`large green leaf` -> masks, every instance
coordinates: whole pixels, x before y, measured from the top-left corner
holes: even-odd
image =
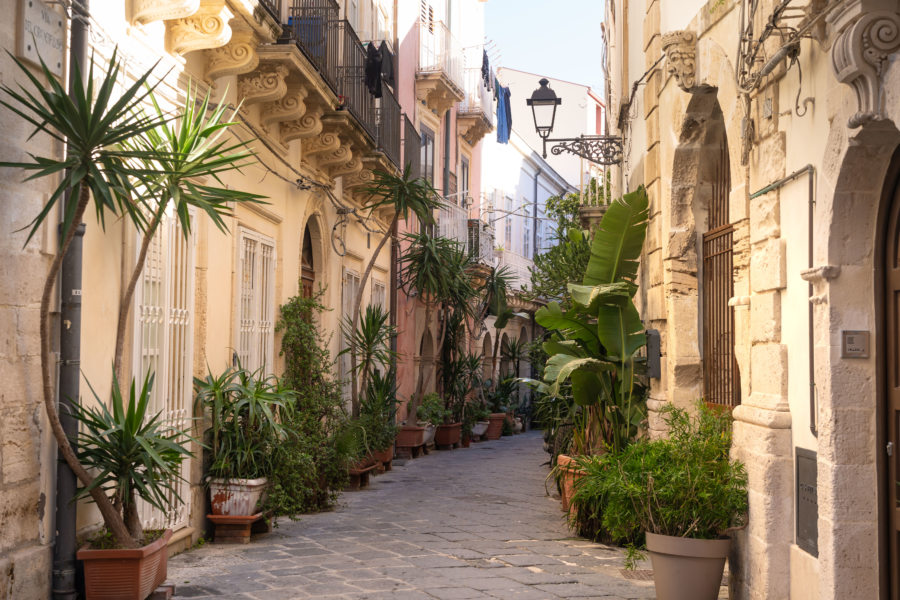
[[[646,343],[646,337],[640,317],[633,303],[629,300],[624,305],[602,305],[598,307],[597,318],[597,333],[603,345],[611,356],[620,361],[625,361],[632,357],[637,350]]]
[[[569,284],[568,289],[574,301],[587,309],[594,314],[600,304],[621,304],[632,297],[638,288],[632,283],[622,281],[607,284],[589,285]]]
[[[574,339],[584,342],[590,348],[599,352],[599,346],[600,340],[597,335],[595,327],[573,311],[563,312],[559,304],[555,302],[551,302],[546,306],[539,309],[535,314],[535,321],[545,329],[561,331],[567,339]]]
[[[611,203],[598,228],[594,235],[591,251],[591,255],[583,280],[583,285],[593,285],[623,281],[633,282],[636,276],[649,215],[649,202],[645,189],[641,187],[636,190]]]

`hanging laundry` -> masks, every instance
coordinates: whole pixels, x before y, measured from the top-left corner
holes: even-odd
[[[394,57],[388,46],[386,41],[382,41],[379,47],[379,51],[381,58],[381,75],[383,79],[389,86],[394,87],[395,85],[394,62]]]
[[[490,70],[489,59],[486,50],[483,50],[483,59],[481,69],[481,73],[484,85],[486,88],[490,89],[491,83],[491,74]]]
[[[497,142],[507,144],[509,140],[512,124],[510,98],[510,89],[499,85],[495,80],[495,84],[497,99]]]
[[[382,65],[382,58],[381,54],[374,43],[369,43],[367,47],[364,74],[365,84],[369,92],[376,98],[382,98],[382,85],[381,81]]]

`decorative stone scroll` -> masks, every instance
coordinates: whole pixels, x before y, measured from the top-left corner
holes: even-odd
[[[337,133],[331,132],[325,132],[316,137],[304,142],[302,149],[304,158],[334,152],[340,148],[341,142]]]
[[[284,145],[293,140],[300,139],[307,139],[317,136],[322,132],[323,126],[321,119],[324,113],[324,108],[318,106],[307,108],[307,112],[301,118],[290,121],[280,123],[281,141]]]
[[[234,15],[225,5],[225,0],[202,0],[199,9],[190,16],[166,21],[166,47],[169,52],[181,55],[194,51],[215,48],[223,46],[229,42],[232,32],[228,23]]]
[[[325,153],[319,153],[317,161],[320,168],[326,169],[330,168],[339,169],[343,166],[352,161],[353,157],[353,153],[350,144],[342,143],[340,147],[333,151]]]
[[[308,95],[308,91],[301,86],[295,85],[289,87],[286,95],[282,98],[264,106],[260,113],[260,122],[267,131],[271,123],[278,123],[295,120],[301,118],[306,111],[306,107],[304,101]]]
[[[900,13],[897,9],[896,1],[879,2],[886,10],[872,10],[868,3],[857,0],[827,18],[829,22],[838,34],[832,46],[832,64],[837,80],[852,87],[857,99],[857,112],[849,119],[848,127],[857,128],[870,121],[884,119],[884,100],[883,77],[890,55],[900,50]]]
[[[287,87],[285,80],[289,73],[288,67],[279,64],[272,66],[263,66],[251,73],[239,77],[238,90],[244,105],[248,105],[261,102],[273,102],[282,98],[287,94]]]
[[[188,17],[197,12],[201,4],[200,0],[131,0],[131,19],[132,23],[148,24],[156,21],[178,19]]]
[[[349,161],[341,165],[339,165],[329,170],[329,175],[333,178],[344,176],[344,177],[358,173],[363,169],[363,163],[360,157],[354,156]]]
[[[697,37],[693,31],[685,30],[669,32],[663,35],[661,41],[662,49],[666,57],[667,73],[673,76],[678,86],[684,91],[690,93],[696,91],[696,59]]]
[[[207,60],[206,77],[210,82],[218,78],[231,75],[238,75],[248,73],[256,69],[259,63],[259,57],[256,49],[259,43],[259,39],[252,31],[234,31],[228,44],[206,51]]]

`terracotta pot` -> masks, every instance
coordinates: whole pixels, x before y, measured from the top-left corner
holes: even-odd
[[[376,461],[386,465],[392,461],[393,457],[393,447],[391,446],[385,449],[374,453],[373,456]]]
[[[485,434],[486,439],[491,440],[496,440],[500,438],[502,433],[502,423],[506,417],[506,413],[492,413],[489,418],[489,424]]]
[[[151,544],[135,549],[91,549],[87,546],[78,551],[77,558],[83,562],[86,600],[143,600],[165,581],[167,573],[168,541],[172,535],[172,530],[166,530],[162,536]]]
[[[397,447],[409,448],[422,446],[424,442],[425,427],[421,427],[405,425],[401,427],[398,433],[396,443]]]
[[[212,509],[212,514],[219,515],[252,515],[257,513],[256,508],[268,484],[267,478],[247,479],[219,479],[211,478],[209,484]]]
[[[436,446],[452,446],[459,444],[461,435],[461,423],[455,423],[451,424],[437,425],[434,439]]]
[[[351,469],[366,469],[366,468],[376,464],[378,462],[375,454],[369,453],[361,458],[355,463],[351,467]]]
[[[646,532],[646,544],[652,563],[657,600],[716,600],[719,593],[725,562],[730,546],[731,539],[708,540],[666,536]]]
[[[484,435],[488,428],[490,421],[478,421],[472,428],[471,432],[472,436],[478,436],[479,438]]]
[[[471,441],[470,437],[462,437],[461,442],[461,446],[464,448],[469,448],[470,446]]]
[[[557,465],[559,469],[560,485],[560,491],[563,511],[568,511],[570,507],[570,503],[574,493],[575,481],[581,478],[586,473],[576,467],[576,459],[567,455],[561,454],[557,456]]]

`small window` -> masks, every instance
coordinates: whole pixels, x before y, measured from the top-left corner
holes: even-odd
[[[343,274],[342,291],[342,304],[341,319],[342,323],[352,319],[353,311],[355,306],[356,298],[360,285],[360,277],[358,273],[349,269],[345,269]],[[351,396],[350,367],[351,363],[349,354],[344,354],[340,356],[339,365],[339,377],[342,382],[342,396],[345,401],[349,401]],[[342,351],[348,347],[345,337],[341,334],[340,339],[340,347]]]
[[[434,166],[435,158],[435,133],[423,125],[421,136],[421,167],[423,177],[433,185],[435,180]]]
[[[241,227],[239,235],[239,255],[237,265],[237,283],[238,287],[234,346],[242,366],[252,371],[262,368],[264,374],[274,373],[274,330],[275,312],[274,289],[276,258],[274,240]]]
[[[373,280],[371,305],[378,306],[383,309],[387,310],[386,290],[386,286],[384,282],[377,280]]]
[[[459,188],[461,193],[460,196],[462,200],[461,204],[466,205],[469,195],[470,164],[468,158],[462,156],[461,160]]]

